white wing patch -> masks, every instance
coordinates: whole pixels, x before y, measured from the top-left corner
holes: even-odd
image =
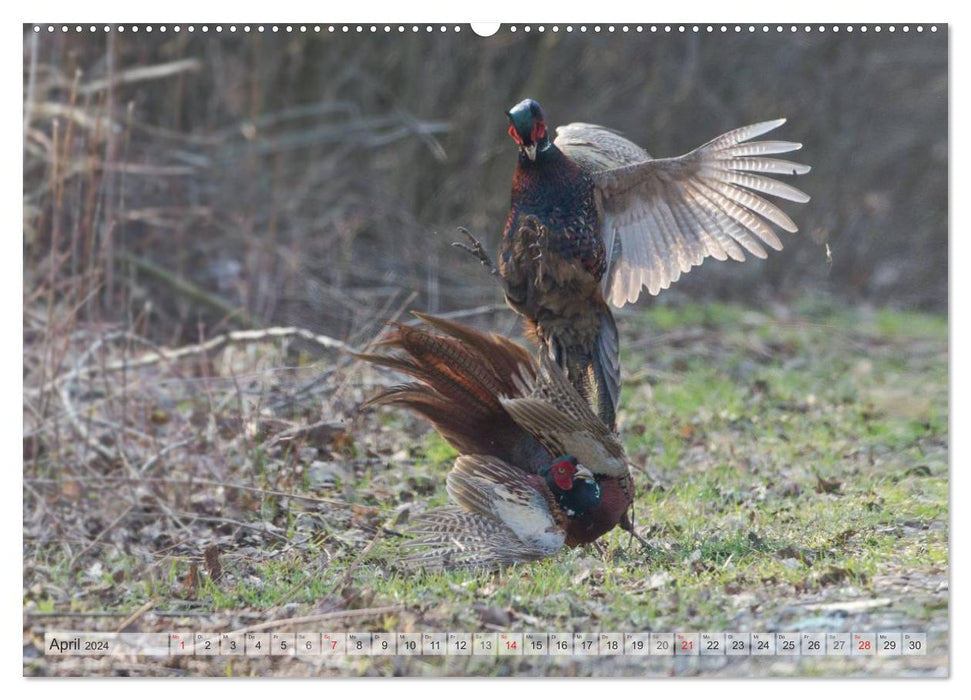
[[[524,542],[531,545],[539,551],[548,556],[562,548],[565,542],[565,532],[558,527],[545,501],[531,507],[515,501],[501,498],[495,502],[496,516]],[[502,487],[496,487],[498,492]]]

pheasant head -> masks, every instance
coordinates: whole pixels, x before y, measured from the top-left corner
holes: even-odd
[[[508,132],[520,149],[521,156],[531,161],[535,161],[538,152],[543,152],[549,148],[551,143],[542,109],[536,101],[531,99],[525,99],[513,107],[506,113],[510,123]]]
[[[599,505],[601,494],[600,487],[591,471],[578,463],[577,458],[570,456],[562,456],[550,465],[541,470],[540,474],[546,481],[560,509],[570,518],[581,518]]]

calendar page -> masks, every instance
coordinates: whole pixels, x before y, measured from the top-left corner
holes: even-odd
[[[23,25],[23,670],[24,676],[525,677],[947,677],[950,671],[948,222],[949,28],[947,22],[758,22],[729,8],[706,21],[662,22],[645,5],[623,21],[543,22],[336,22],[321,5],[298,22],[106,22],[104,13]],[[941,19],[916,6],[906,19]]]

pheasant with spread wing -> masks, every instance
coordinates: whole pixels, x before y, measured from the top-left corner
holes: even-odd
[[[778,250],[783,246],[771,225],[792,232],[798,230],[792,219],[762,193],[799,203],[810,200],[806,193],[766,175],[801,175],[810,167],[769,156],[800,149],[798,142],[752,140],[783,125],[783,118],[735,129],[680,157],[654,159],[643,149],[608,128],[579,122],[558,128],[552,139],[539,103],[527,98],[508,111],[509,133],[520,149],[513,180],[511,206],[499,247],[498,269],[508,303],[526,319],[527,331],[539,341],[608,426],[614,427],[620,384],[619,343],[610,305],[620,307],[637,300],[643,288],[654,296],[706,258],[744,260],[746,251],[759,258],[766,257],[765,246]],[[491,262],[475,240],[474,250],[484,262]]]
[[[360,355],[362,359],[409,375],[418,381],[390,388],[369,401],[367,405],[399,405],[423,415],[460,454],[447,478],[447,490],[454,505],[416,517],[408,527],[415,553],[408,562],[428,568],[459,567],[489,567],[551,556],[565,545],[572,547],[592,542],[618,525],[632,530],[627,514],[633,500],[633,485],[626,455],[616,435],[599,419],[557,366],[544,356],[538,364],[523,347],[504,338],[427,315],[418,315],[429,327],[399,325],[377,345],[397,352]]]

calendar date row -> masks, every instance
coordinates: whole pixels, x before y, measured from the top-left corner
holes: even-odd
[[[520,632],[381,632],[199,633],[187,632],[110,634],[106,633],[49,632],[44,636],[47,656],[124,655],[147,656],[409,656],[658,656],[902,656],[927,654],[926,633],[898,632],[832,633],[768,633],[602,632],[598,633]]]

